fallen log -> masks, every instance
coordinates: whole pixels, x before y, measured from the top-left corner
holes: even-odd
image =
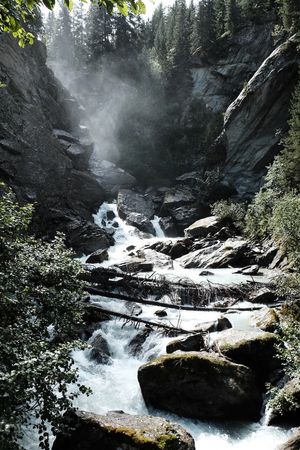
[[[190,311],[213,312],[211,311],[222,312],[234,311],[243,312],[248,312],[261,310],[265,305],[260,306],[246,307],[248,308],[236,307],[232,306],[228,307],[208,306],[204,307],[199,307],[191,305],[184,305],[171,303],[167,303],[154,300],[147,300],[143,298],[139,297],[135,298],[122,294],[115,292],[102,291],[101,289],[94,287],[87,287],[86,290],[92,295],[97,295],[111,299],[113,299],[147,305],[153,305],[159,307],[179,310]],[[271,307],[276,307],[281,306],[281,303],[277,303]]]
[[[126,321],[127,323],[142,324],[149,326],[153,328],[160,328],[166,331],[179,334],[199,334],[199,331],[192,331],[169,325],[162,323],[149,321],[135,316],[129,315],[123,313],[115,312],[106,309],[93,303],[91,304],[95,307],[102,313],[114,317],[120,318]]]

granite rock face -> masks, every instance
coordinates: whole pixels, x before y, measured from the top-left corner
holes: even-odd
[[[57,229],[58,222],[61,230],[71,235],[71,230],[88,225],[93,211],[103,202],[105,195],[104,191],[94,176],[88,173],[87,168],[92,149],[87,136],[80,134],[79,121],[79,110],[75,102],[55,78],[46,65],[46,50],[43,44],[37,41],[34,45],[21,49],[16,41],[8,36],[2,35],[0,45],[0,80],[6,84],[5,88],[0,89],[0,178],[13,188],[19,201],[36,203],[35,228],[43,235],[52,236]],[[76,246],[76,242],[71,237],[69,243]],[[84,247],[82,241],[79,246]]]

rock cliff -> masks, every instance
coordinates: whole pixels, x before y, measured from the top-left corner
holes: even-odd
[[[36,206],[35,226],[42,234],[51,236],[55,230],[65,231],[68,235],[70,244],[75,246],[81,252],[89,251],[96,247],[108,247],[109,238],[90,221],[91,213],[100,205],[104,198],[104,191],[94,176],[87,172],[88,161],[92,151],[92,146],[87,137],[79,133],[78,119],[79,115],[77,105],[64,88],[60,85],[46,65],[46,50],[43,44],[38,42],[21,50],[16,41],[7,36],[0,35],[0,79],[7,87],[0,89],[0,178],[12,187],[21,202],[35,202]]]

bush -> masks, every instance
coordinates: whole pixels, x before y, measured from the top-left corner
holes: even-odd
[[[81,392],[87,392],[86,387],[78,385],[78,373],[74,367],[70,352],[78,343],[74,340],[76,336],[76,329],[81,322],[82,311],[79,300],[84,289],[78,278],[82,270],[81,265],[73,259],[70,251],[65,247],[62,236],[58,236],[51,242],[45,243],[27,234],[32,214],[32,206],[19,206],[14,200],[13,194],[9,191],[0,198],[0,379],[0,443],[6,442],[7,449],[20,437],[20,425],[28,422],[33,414],[37,419],[36,426],[40,434],[40,448],[48,448],[48,435],[45,423],[49,423],[55,434],[59,429],[62,412],[72,406],[72,400]],[[71,383],[74,389],[69,389]]]
[[[212,207],[212,213],[222,219],[230,221],[238,230],[243,230],[244,226],[244,222],[247,209],[246,205],[243,203],[236,203],[222,200],[215,203]]]

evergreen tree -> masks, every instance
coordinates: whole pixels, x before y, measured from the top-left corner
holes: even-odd
[[[215,0],[214,3],[214,7],[215,25],[215,29],[216,37],[218,38],[222,36],[225,30],[225,1],[223,0]]]
[[[55,27],[53,41],[53,57],[67,67],[71,67],[74,62],[74,41],[72,31],[72,25],[70,12],[66,6],[63,3],[59,8],[55,22],[56,26]]]
[[[74,53],[75,63],[77,67],[81,67],[84,61],[85,63],[87,56],[86,54],[87,52],[85,34],[85,20],[83,6],[81,2],[74,4],[72,16],[72,30],[74,42]]]
[[[290,31],[295,32],[300,31],[300,4],[299,0],[277,0],[279,1],[280,9],[280,13],[282,20],[284,26],[287,31]]]
[[[192,41],[192,51],[194,54],[199,53],[206,55],[213,49],[216,41],[215,17],[214,0],[204,0],[199,2],[198,7],[197,15],[195,20]]]
[[[87,54],[87,60],[89,64],[96,64],[100,62],[102,56],[112,50],[112,32],[113,34],[112,21],[111,17],[104,8],[99,8],[98,4],[91,3],[88,12],[86,29],[85,38],[85,42]]]
[[[238,25],[240,20],[239,16],[239,12],[237,7],[236,0],[226,0],[225,5],[225,22],[224,27],[226,32],[227,32],[231,35],[233,35],[236,30],[237,25]]]

